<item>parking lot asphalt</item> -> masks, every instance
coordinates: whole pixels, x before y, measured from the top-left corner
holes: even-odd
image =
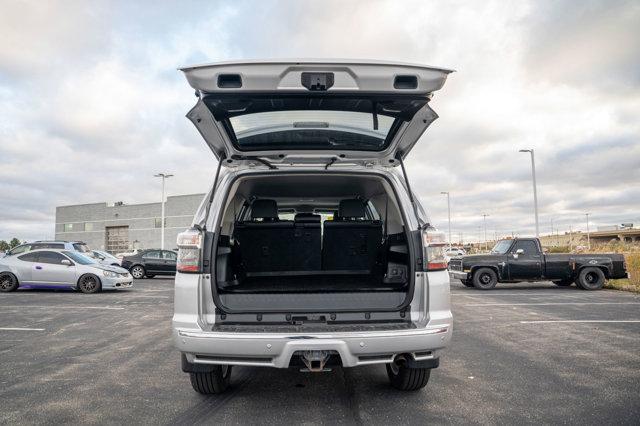
[[[232,389],[225,395],[206,397],[192,391],[187,374],[180,372],[179,355],[172,347],[170,332],[173,292],[173,280],[156,278],[136,281],[132,290],[88,295],[67,291],[22,290],[0,295],[0,423],[200,424],[207,423],[255,424],[280,423],[336,424],[520,423],[638,424],[640,417],[640,296],[611,290],[588,292],[573,287],[561,288],[549,283],[500,285],[496,290],[483,292],[451,282],[454,323],[454,339],[424,391],[405,393],[389,388],[384,366],[361,367],[314,374],[291,370],[233,367]]]

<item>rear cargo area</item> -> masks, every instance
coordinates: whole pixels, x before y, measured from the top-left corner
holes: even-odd
[[[249,176],[238,179],[229,192],[220,224],[215,253],[216,277],[215,292],[218,304],[226,310],[238,312],[299,311],[329,311],[401,310],[411,286],[410,254],[402,213],[390,182],[380,175],[328,172],[320,174],[286,173]]]

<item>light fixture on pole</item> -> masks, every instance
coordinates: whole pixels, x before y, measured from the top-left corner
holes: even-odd
[[[161,245],[160,247],[163,251],[164,247],[165,223],[165,180],[173,176],[172,174],[160,173],[153,176],[162,178],[162,188],[161,211]]]
[[[534,206],[535,218],[536,237],[539,237],[539,232],[538,209],[537,194],[536,175],[535,168],[534,149],[522,149],[518,152],[529,152],[531,155],[532,178],[533,184]]]
[[[590,244],[590,240],[589,221],[589,217],[590,213],[585,213],[586,218],[587,232],[587,246],[590,251],[591,248]]]
[[[448,230],[449,246],[449,250],[451,250],[452,245],[451,224],[451,219],[450,198],[450,194],[448,191],[444,191],[440,193],[447,196],[448,216]]]
[[[487,240],[487,234],[486,221],[486,217],[490,215],[487,214],[482,214],[483,218],[484,233],[485,251],[488,249]]]

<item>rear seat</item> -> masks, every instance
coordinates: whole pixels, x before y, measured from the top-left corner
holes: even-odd
[[[291,242],[294,232],[294,221],[279,221],[276,200],[260,199],[252,202],[251,221],[236,222],[234,236],[236,241],[239,245],[241,261],[247,274],[280,271],[287,271],[291,269],[292,259]]]
[[[291,270],[310,271],[319,271],[321,268],[321,216],[313,213],[297,213],[294,219],[294,234],[291,246],[293,263]]]
[[[305,213],[296,214],[294,221],[279,221],[277,204],[275,200],[261,199],[253,202],[251,212],[251,220],[236,223],[235,230],[235,239],[239,244],[241,261],[248,276],[272,275],[276,273],[310,271],[319,271],[321,267],[321,224],[320,215]]]
[[[326,271],[337,270],[343,271],[347,270],[358,271],[362,273],[369,273],[373,270],[381,244],[382,236],[382,222],[377,220],[366,220],[365,215],[365,202],[358,199],[349,199],[340,201],[338,213],[332,221],[325,221],[322,252],[322,269]]]

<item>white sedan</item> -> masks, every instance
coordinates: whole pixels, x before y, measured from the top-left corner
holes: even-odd
[[[0,291],[5,292],[14,291],[20,287],[27,288],[72,288],[85,293],[95,293],[103,290],[128,288],[132,286],[133,279],[127,270],[120,267],[98,263],[95,259],[73,251],[63,250],[40,249],[27,252],[23,254],[7,257],[0,259]]]

